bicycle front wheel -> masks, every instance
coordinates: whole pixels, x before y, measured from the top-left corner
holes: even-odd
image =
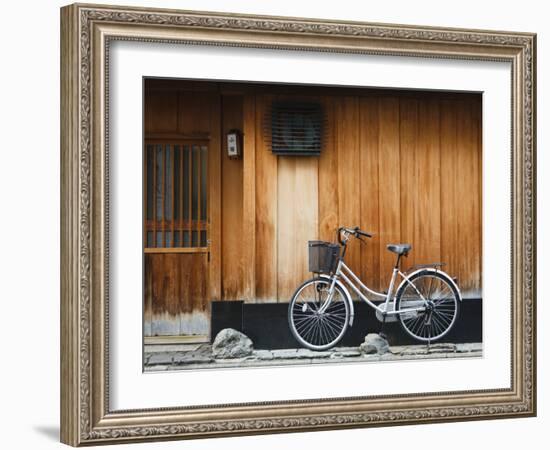
[[[295,292],[289,304],[288,317],[289,326],[293,335],[302,346],[316,351],[330,349],[343,337],[349,324],[350,310],[346,296],[342,288],[336,285],[330,304],[322,310],[321,307],[327,302],[331,281],[320,278],[314,278],[303,283]]]
[[[409,335],[418,340],[424,342],[435,341],[445,336],[455,324],[459,314],[460,302],[459,294],[454,285],[450,283],[446,276],[440,273],[425,270],[415,274],[408,280],[412,283],[405,282],[401,287],[396,296],[396,311],[404,311],[399,314],[399,320],[402,327]]]

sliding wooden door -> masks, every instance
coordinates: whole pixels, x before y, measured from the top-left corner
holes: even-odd
[[[147,139],[145,143],[144,162],[144,215],[145,291],[145,336],[209,336],[208,272],[209,252],[208,166],[209,140],[173,139]]]

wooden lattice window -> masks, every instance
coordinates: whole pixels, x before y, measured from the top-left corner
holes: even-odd
[[[205,251],[207,247],[208,216],[207,211],[207,169],[208,151],[207,142],[201,141],[163,142],[146,140],[145,149],[145,224],[144,231],[145,251],[150,253],[161,252],[182,252]]]

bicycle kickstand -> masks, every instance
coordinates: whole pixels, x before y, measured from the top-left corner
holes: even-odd
[[[381,327],[379,332],[379,336],[387,341],[387,336],[384,331],[385,326],[386,322],[387,313],[385,311],[383,314],[383,318]]]

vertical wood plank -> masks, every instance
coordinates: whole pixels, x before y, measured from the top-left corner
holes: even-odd
[[[277,263],[276,269],[277,275],[277,285],[278,299],[289,299],[297,285],[297,256],[295,252],[297,251],[297,216],[299,208],[297,196],[298,191],[302,189],[301,183],[298,183],[296,173],[297,161],[297,157],[278,156],[277,177]]]
[[[338,151],[335,142],[335,136],[336,118],[334,109],[335,103],[333,96],[326,96],[322,100],[325,109],[327,129],[325,133],[325,139],[322,152],[318,160],[318,203],[319,239],[331,242],[334,242],[336,238],[336,231],[339,226],[338,181]]]
[[[400,100],[400,210],[401,232],[400,240],[404,243],[410,243],[413,248],[408,257],[402,259],[401,267],[404,271],[415,264],[416,245],[414,238],[416,201],[417,183],[415,168],[416,150],[418,138],[418,99],[404,98]]]
[[[259,302],[276,301],[277,297],[277,276],[276,272],[277,262],[277,157],[272,154],[266,143],[264,135],[264,117],[267,112],[272,97],[263,95],[257,97],[256,102],[256,297]]]
[[[361,246],[361,270],[360,275],[363,281],[370,287],[377,290],[381,289],[379,281],[380,265],[379,207],[379,197],[378,193],[379,187],[378,161],[379,155],[379,113],[378,109],[379,101],[377,97],[365,97],[360,100],[360,119],[359,123],[360,135],[360,184],[361,218],[360,227],[365,231],[373,234],[373,238],[365,239],[366,243]]]
[[[248,94],[244,96],[243,109],[243,212],[242,220],[243,232],[243,299],[250,302],[255,301],[256,291],[256,173],[256,113],[255,109],[256,101],[254,94]]]
[[[458,196],[469,201],[462,201],[457,205],[458,217],[460,232],[458,233],[456,254],[459,259],[459,272],[458,276],[460,285],[465,292],[476,291],[476,280],[480,271],[480,258],[481,250],[478,246],[480,241],[480,229],[481,219],[479,215],[481,188],[479,181],[479,160],[477,128],[472,101],[459,101],[457,107],[457,134],[461,137],[458,147],[458,154],[457,171],[461,181],[457,187]]]
[[[149,151],[148,145],[144,142],[143,149],[143,186],[142,190],[143,200],[143,210],[142,214],[143,220],[143,248],[148,247],[147,238],[148,229],[147,224],[149,218],[147,213],[148,211],[148,192],[149,188],[148,184],[149,182],[147,175],[148,171]]]
[[[342,97],[338,103],[337,110],[336,137],[336,143],[338,151],[338,183],[339,225],[349,227],[359,226],[361,217],[360,206],[360,184],[359,129],[359,102],[357,97]],[[361,255],[360,243],[351,239],[346,255],[346,262],[354,272],[360,273]]]
[[[457,122],[457,100],[443,100],[440,107],[441,121],[441,181],[440,185],[441,215],[441,260],[446,263],[445,270],[452,276],[458,276],[460,271],[459,257],[457,253],[460,230],[457,212],[460,210],[460,203],[468,200],[460,197],[458,190],[458,185],[463,182],[458,171],[458,160],[460,156],[458,149]]]
[[[307,241],[318,239],[318,158],[304,157],[278,157],[278,166],[277,201],[278,206],[277,217],[277,259],[278,301],[288,302],[298,285],[310,276],[308,268],[308,252]]]
[[[175,195],[175,150],[176,146],[172,144],[170,153],[171,155],[171,171],[172,169],[171,178],[171,247],[175,247],[174,238],[175,214],[174,215]]]
[[[474,151],[476,155],[476,162],[475,171],[477,171],[475,180],[477,184],[475,191],[475,198],[477,202],[476,217],[474,228],[474,233],[476,247],[474,249],[476,261],[474,267],[472,285],[472,295],[478,297],[482,297],[483,249],[483,186],[482,182],[483,164],[482,129],[483,124],[482,119],[482,96],[479,94],[477,99],[473,100],[473,116],[475,137],[474,144]]]
[[[223,144],[222,159],[222,299],[233,300],[241,299],[243,295],[243,259],[244,243],[251,245],[243,235],[243,159],[232,159],[227,156],[227,147],[226,136],[229,131],[233,129],[243,130],[243,96],[225,95],[222,99],[222,117],[223,127],[222,140]]]
[[[162,168],[161,177],[162,181],[161,192],[161,213],[162,223],[161,227],[162,231],[161,244],[162,247],[166,247],[165,217],[166,217],[165,199],[166,191],[166,146],[164,143],[161,147],[162,151],[161,152],[161,158]]]
[[[189,152],[188,165],[188,178],[189,182],[188,197],[188,239],[189,247],[192,247],[192,230],[194,229],[193,222],[192,209],[193,187],[192,179],[193,173],[192,166],[193,162],[193,158],[192,145],[187,146]]]
[[[294,201],[295,209],[294,242],[294,249],[290,252],[294,254],[296,274],[291,292],[287,292],[285,296],[282,300],[288,301],[297,286],[310,276],[308,265],[308,248],[307,244],[308,240],[318,240],[318,213],[319,207],[318,194],[319,190],[318,177],[318,158],[312,157],[297,157],[295,165],[296,188]]]
[[[415,244],[415,259],[418,264],[427,263],[441,260],[440,248],[441,238],[440,213],[440,133],[439,99],[428,98],[420,100],[418,113],[419,121],[417,152],[415,163],[416,183],[418,188],[416,201],[415,230],[414,240]]]
[[[180,184],[179,188],[180,190],[180,194],[179,223],[180,243],[180,247],[183,247],[183,189],[183,181],[184,177],[183,168],[183,160],[185,157],[185,147],[182,143],[180,146],[180,166],[179,171],[180,175],[179,180],[180,178]]]
[[[144,276],[145,280],[144,285],[144,336],[152,336],[153,305],[152,282],[152,272],[151,268],[150,259],[146,254],[144,260]]]
[[[379,222],[380,248],[380,280],[381,286],[388,286],[391,275],[391,271],[396,259],[395,255],[387,251],[386,245],[390,243],[398,243],[400,239],[400,159],[399,110],[399,102],[397,98],[381,97],[379,101]]]
[[[152,187],[153,191],[153,197],[152,195],[153,203],[152,207],[153,215],[152,213],[153,223],[153,230],[152,247],[157,247],[157,200],[158,202],[157,195],[157,149],[156,145],[152,145],[153,155],[153,183]]]
[[[197,238],[197,247],[200,247],[200,232],[202,228],[201,223],[201,217],[202,219],[201,210],[201,189],[202,185],[201,174],[202,174],[201,167],[202,158],[201,157],[201,145],[192,145],[197,148],[197,168],[196,172],[197,184],[197,195],[196,193],[197,201],[197,217],[196,228],[198,237]],[[209,183],[209,189],[213,191],[213,186]],[[215,183],[213,178],[210,182]],[[219,182],[222,180],[218,180],[218,184]],[[209,222],[212,223],[211,219]]]
[[[208,195],[207,199],[208,217],[209,224],[207,234],[209,253],[209,266],[208,275],[209,301],[221,300],[221,253],[222,249],[221,240],[221,152],[221,97],[219,93],[208,94],[210,115],[210,140],[208,148],[208,168],[207,172],[208,182]],[[199,198],[199,209],[200,207],[200,196]]]

